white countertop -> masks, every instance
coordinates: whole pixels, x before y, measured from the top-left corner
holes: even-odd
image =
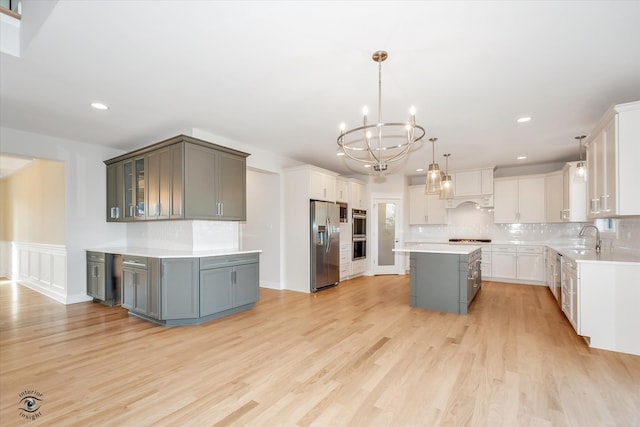
[[[481,249],[480,245],[453,244],[443,243],[417,243],[413,244],[409,243],[402,247],[393,249],[394,252],[412,252],[431,253],[454,254],[468,254]]]
[[[86,251],[102,252],[114,254],[158,258],[196,258],[214,256],[236,255],[240,254],[261,253],[263,250],[249,250],[229,249],[191,250],[182,250],[168,249],[148,248],[126,247],[107,247],[103,248],[91,248]]]
[[[573,247],[565,247],[551,244],[546,246],[558,252],[564,256],[572,259],[578,262],[596,262],[619,263],[636,263],[640,264],[640,256],[627,251],[618,250],[610,251],[604,248],[600,253],[596,253],[595,248],[583,249],[577,249]]]
[[[590,247],[585,248],[573,242],[559,241],[554,241],[550,242],[540,241],[504,240],[494,240],[489,243],[480,243],[478,247],[490,245],[543,246],[548,247],[577,262],[593,262],[616,263],[636,263],[640,264],[640,254],[625,250],[617,249],[612,251],[607,248],[603,248],[600,254],[596,253],[594,248]],[[440,241],[434,242],[408,242],[400,251],[407,252],[411,252],[410,248],[427,245],[445,245],[447,243]],[[430,251],[420,251],[424,253]]]

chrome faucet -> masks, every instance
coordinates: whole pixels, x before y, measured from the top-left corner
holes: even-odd
[[[595,247],[596,253],[600,253],[601,249],[601,242],[600,233],[598,227],[594,225],[586,225],[581,228],[581,229],[578,236],[583,238],[584,234],[584,233],[587,228],[594,228],[596,231],[596,245]]]

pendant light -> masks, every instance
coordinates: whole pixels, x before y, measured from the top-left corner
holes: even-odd
[[[452,154],[448,153],[443,155],[445,158],[445,172],[442,178],[442,187],[439,198],[442,199],[452,199],[454,194],[453,189],[453,183],[451,175],[448,174],[448,158]]]
[[[586,167],[584,162],[582,158],[582,140],[587,136],[581,135],[574,138],[579,141],[579,160],[577,164],[574,176],[574,181],[579,183],[586,182]]]
[[[429,139],[432,143],[432,158],[433,160],[428,169],[426,183],[425,194],[439,194],[442,188],[442,173],[437,163],[435,163],[435,142],[438,139],[434,137]]]

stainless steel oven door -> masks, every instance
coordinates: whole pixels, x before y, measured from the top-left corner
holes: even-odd
[[[353,254],[352,259],[354,260],[365,259],[366,257],[366,239],[364,238],[354,238],[352,244],[353,242]]]

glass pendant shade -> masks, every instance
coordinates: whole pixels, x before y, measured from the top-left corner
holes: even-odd
[[[448,174],[448,159],[451,154],[448,153],[443,155],[446,160],[445,167],[445,171],[442,176],[441,183],[440,199],[452,199],[454,194],[453,189],[453,181],[451,175]]]
[[[426,183],[425,194],[439,194],[442,188],[442,173],[437,163],[435,163],[435,142],[438,138],[431,138],[429,139],[432,143],[432,162],[428,168]]]
[[[574,182],[579,183],[587,182],[586,181],[587,176],[586,171],[586,167],[583,161],[579,161],[576,166],[576,169],[574,175]]]
[[[579,158],[574,175],[574,182],[579,183],[583,183],[587,181],[586,167],[585,163],[582,159],[582,140],[587,136],[581,135],[583,136],[576,136],[574,139],[578,140],[579,144]]]
[[[426,186],[425,194],[439,194],[442,188],[442,174],[437,163],[431,163],[429,167],[427,175]]]

